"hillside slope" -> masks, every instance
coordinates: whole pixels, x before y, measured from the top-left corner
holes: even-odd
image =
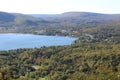
[[[60,46],[44,47],[32,49],[21,49],[6,51],[0,51],[0,62],[1,60],[0,66],[1,64],[0,71],[0,79],[9,80],[9,79],[16,80],[37,80],[41,79],[46,80],[110,80],[108,79],[115,80],[119,80],[120,68],[120,44],[114,44],[94,43],[82,43],[80,44],[74,44],[67,46]]]
[[[27,15],[15,13],[12,13],[0,12],[0,31],[1,33],[6,32],[10,32],[27,33],[41,34],[50,35],[55,35],[72,36],[81,36],[81,32],[82,33],[86,32],[85,33],[90,30],[94,33],[99,30],[101,30],[107,28],[107,29],[111,27],[116,30],[113,32],[117,32],[117,35],[119,32],[120,14],[102,14],[98,13],[84,12],[68,12],[56,15],[51,15],[54,17],[49,17],[49,15],[44,17],[43,15],[41,18],[34,17],[31,15]],[[38,14],[37,15],[38,17]]]

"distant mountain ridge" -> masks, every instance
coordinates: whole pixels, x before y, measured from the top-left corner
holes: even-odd
[[[9,13],[4,12],[0,12],[0,21],[5,22],[7,22],[14,21],[15,17],[15,16]]]
[[[43,17],[41,18],[52,17],[103,17],[101,18],[105,17],[109,17],[113,18],[114,17],[115,18],[120,17],[120,14],[104,14],[100,13],[86,12],[65,12],[61,14],[28,14],[34,17],[38,18]]]
[[[38,18],[44,18],[51,17],[55,17],[59,14],[29,14],[32,16]]]
[[[105,26],[105,28],[109,28],[111,27],[117,29],[114,32],[117,30],[119,31],[117,31],[119,34],[120,18],[120,14],[103,14],[99,13],[85,12],[67,12],[60,14],[34,14],[28,15],[16,13],[14,13],[0,12],[0,33],[7,32],[7,33],[9,32],[32,33],[38,34],[53,35],[75,35],[76,36],[80,35],[81,32],[95,32],[95,30],[97,30],[104,27],[102,26]],[[88,29],[89,27],[89,31]],[[102,27],[99,27],[100,26]]]

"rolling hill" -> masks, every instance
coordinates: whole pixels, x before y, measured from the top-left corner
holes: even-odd
[[[113,32],[110,34],[119,34],[120,24],[120,14],[103,14],[99,13],[85,12],[67,12],[60,14],[54,15],[38,14],[24,15],[26,14],[12,13],[0,12],[0,31],[1,33],[5,32],[9,32],[26,33],[42,34],[49,35],[56,35],[73,36],[77,36],[77,37],[81,35],[81,33],[85,33],[94,34],[96,33],[96,31],[101,33],[105,33],[107,31],[108,33]],[[110,30],[112,31],[109,31]]]

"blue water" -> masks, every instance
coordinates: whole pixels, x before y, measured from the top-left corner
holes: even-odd
[[[71,44],[75,39],[76,41],[76,38],[68,37],[54,36],[49,36],[39,35],[25,34],[0,34],[0,50],[8,50],[22,48],[36,48],[34,47],[38,48],[42,46],[52,46],[63,45],[67,45]]]

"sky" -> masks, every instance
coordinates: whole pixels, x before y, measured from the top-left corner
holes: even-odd
[[[66,12],[74,11],[83,12],[93,12],[100,13],[115,14],[120,14],[120,0],[0,0],[0,11],[15,13],[31,14],[58,14]]]

